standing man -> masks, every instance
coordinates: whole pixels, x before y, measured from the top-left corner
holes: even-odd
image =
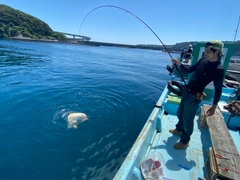
[[[182,62],[184,55],[185,51],[184,53],[184,49],[181,50],[180,58],[180,62]]]
[[[184,90],[180,104],[177,111],[178,122],[175,129],[170,129],[169,132],[173,134],[179,135],[181,137],[178,143],[177,142],[174,146],[175,149],[183,149],[188,147],[189,145],[190,138],[193,132],[194,122],[193,122],[196,112],[203,97],[203,93],[204,89],[209,83],[213,81],[215,90],[214,98],[213,103],[206,113],[207,116],[211,116],[214,114],[217,104],[220,99],[222,91],[222,87],[224,76],[224,69],[220,61],[222,55],[222,51],[224,44],[218,40],[214,40],[206,43],[204,57],[200,59],[197,63],[188,68],[185,67],[181,62],[174,58],[172,60],[173,64],[177,64],[179,66],[188,73],[194,73]]]
[[[191,43],[188,47],[187,53],[192,54],[193,51]]]
[[[192,53],[193,51],[191,43],[188,47],[188,49],[185,53],[185,56],[184,57],[185,61],[183,62],[188,63],[191,58],[192,60]]]
[[[184,63],[188,63],[191,58],[192,60],[192,53],[193,51],[192,46],[193,45],[189,44],[188,48],[184,53],[183,58],[184,56]]]

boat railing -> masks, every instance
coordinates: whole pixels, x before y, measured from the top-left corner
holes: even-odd
[[[168,93],[167,87],[166,89],[165,87],[164,91],[161,96],[157,103],[157,107],[154,108],[143,128],[133,145],[131,149],[120,168],[114,178],[114,180],[125,179],[132,179],[133,177],[136,179],[141,179],[140,165],[143,157],[145,157],[151,147],[151,144],[154,138],[156,133],[158,133],[162,131],[161,123],[161,119],[160,118],[164,112],[163,108],[160,108],[163,106],[164,102],[163,100],[165,99]]]

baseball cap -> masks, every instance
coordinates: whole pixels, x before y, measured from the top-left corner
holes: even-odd
[[[222,41],[218,40],[212,40],[208,42],[207,42],[205,47],[209,47],[213,49],[220,50],[218,51],[222,52],[224,45]]]

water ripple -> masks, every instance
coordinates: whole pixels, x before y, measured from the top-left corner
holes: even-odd
[[[1,83],[0,99],[1,113],[0,128],[1,156],[0,161],[6,165],[0,168],[1,174],[0,179],[17,179],[21,177],[25,179],[112,179],[120,165],[123,161],[153,108],[153,100],[157,100],[170,76],[165,72],[165,67],[169,62],[169,57],[162,53],[155,51],[121,48],[99,47],[92,47],[45,43],[34,43],[15,41],[1,41],[0,48],[0,72]],[[67,116],[73,112],[84,112],[90,120],[83,123],[76,129],[67,129]]]

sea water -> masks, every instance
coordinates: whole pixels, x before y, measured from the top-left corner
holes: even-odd
[[[159,51],[109,47],[94,47],[62,44],[27,42],[8,40],[0,40],[0,156],[0,180],[28,179],[55,180],[77,179],[81,180],[98,179],[112,179],[126,156],[150,114],[153,108],[153,102],[158,99],[165,86],[167,81],[171,79],[165,67],[171,63],[169,55]],[[71,112],[81,112],[87,115],[88,121],[79,124],[78,128],[68,128],[67,117]]]

